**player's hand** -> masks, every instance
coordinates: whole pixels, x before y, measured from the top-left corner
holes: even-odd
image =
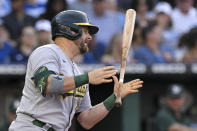
[[[117,69],[116,71],[114,66],[107,66],[99,69],[97,69],[92,71],[88,73],[89,79],[89,83],[92,84],[97,85],[103,83],[108,83],[112,82],[112,79],[107,79],[113,76],[117,73]]]
[[[142,83],[144,82],[139,79],[136,79],[129,82],[125,83],[124,82],[121,92],[121,97],[122,99],[129,94],[138,92],[138,89],[142,87]],[[119,84],[118,80],[116,76],[112,76],[114,81],[114,92],[115,96],[117,96],[119,88]]]

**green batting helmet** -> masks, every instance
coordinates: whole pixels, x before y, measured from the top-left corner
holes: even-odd
[[[52,27],[52,38],[54,41],[57,36],[62,36],[72,40],[76,40],[77,39],[82,35],[82,31],[81,26],[85,26],[88,27],[89,33],[92,34],[96,34],[98,32],[99,28],[96,26],[89,23],[89,18],[88,20],[87,14],[81,11],[73,10],[67,10],[59,13],[53,18],[51,23]],[[74,31],[75,33],[71,32]]]

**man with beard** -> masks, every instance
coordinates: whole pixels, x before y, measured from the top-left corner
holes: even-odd
[[[190,122],[188,118],[183,110],[184,105],[186,101],[185,102],[186,92],[182,86],[178,84],[173,84],[169,86],[166,93],[166,105],[163,106],[157,113],[154,123],[154,131],[197,131],[197,128],[191,128],[190,126]]]
[[[26,130],[39,131],[43,130],[50,131],[67,131],[71,125],[72,118],[77,113],[79,114],[77,119],[84,128],[89,129],[104,118],[114,106],[116,95],[117,97],[117,91],[119,87],[117,78],[115,75],[117,72],[113,66],[109,66],[94,70],[87,73],[83,73],[73,60],[74,57],[80,54],[86,53],[88,50],[88,44],[94,34],[98,31],[98,27],[89,23],[87,15],[84,12],[72,10],[69,10],[58,13],[52,20],[52,38],[56,44],[50,44],[42,46],[36,49],[31,55],[28,62],[26,76],[25,86],[23,90],[23,95],[18,109],[17,110],[17,116],[15,121],[13,121],[10,127],[10,131],[28,131]],[[89,90],[88,83],[96,85],[103,83],[107,83],[112,82],[112,77],[114,81],[114,93],[103,102],[92,107],[89,95]],[[127,94],[138,92],[138,88],[142,87],[142,81],[138,79],[125,83],[121,96],[123,99]]]

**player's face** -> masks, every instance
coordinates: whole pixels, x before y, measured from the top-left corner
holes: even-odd
[[[88,44],[92,39],[92,36],[90,35],[87,27],[82,27],[82,35],[79,39],[75,40],[75,43],[79,48],[80,53],[83,54],[89,51]]]
[[[167,98],[167,101],[170,108],[176,112],[176,111],[180,111],[182,109],[184,102],[184,98],[177,98],[173,99]]]

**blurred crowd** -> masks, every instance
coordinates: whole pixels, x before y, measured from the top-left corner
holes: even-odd
[[[129,55],[128,63],[141,63],[149,65],[156,63],[184,63],[189,64],[197,62],[197,12],[195,0],[173,0],[175,1],[167,0],[0,0],[0,64],[26,64],[31,52],[38,47],[46,44],[53,43],[51,39],[51,26],[50,22],[55,15],[62,10],[73,9],[84,11],[88,14],[91,23],[99,26],[100,30],[93,38],[93,39],[89,45],[90,52],[75,59],[78,63],[93,64],[103,63],[106,64],[115,64],[120,62],[121,56],[122,33],[124,25],[125,13],[126,9],[130,8],[135,9],[137,13],[136,18],[134,34],[132,44]]]

